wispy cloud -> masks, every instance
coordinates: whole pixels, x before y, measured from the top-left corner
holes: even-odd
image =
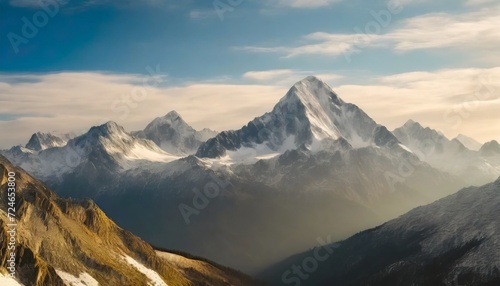
[[[296,71],[291,69],[279,69],[275,70],[255,71],[250,71],[243,74],[243,78],[252,80],[263,81],[274,80],[281,77],[286,76],[286,77],[297,74],[296,73]]]
[[[59,3],[59,5],[67,7],[80,7],[105,6],[113,6],[122,8],[129,7],[146,6],[163,7],[167,7],[172,8],[179,7],[188,3],[188,0],[183,1],[163,0],[0,0],[0,3],[4,2],[8,2],[11,6],[38,9],[43,6],[55,2]]]
[[[227,79],[214,82],[194,82],[146,87],[144,93],[138,98],[145,78],[141,75],[92,73],[92,72],[16,75],[0,76],[0,114],[9,115],[0,118],[0,130],[9,136],[0,140],[0,149],[27,142],[31,134],[37,131],[69,131],[78,133],[86,130],[90,126],[113,120],[125,126],[127,130],[143,129],[153,118],[163,115],[172,110],[176,110],[193,126],[200,129],[206,127],[218,130],[238,129],[251,119],[271,110],[298,77],[315,74],[300,70],[282,69],[280,70],[250,71],[242,75],[240,79]],[[344,78],[332,73],[316,74],[331,85],[345,101],[354,103],[362,108],[378,122],[394,129],[410,118],[441,130],[450,137],[463,133],[482,141],[499,138],[500,134],[500,67],[488,69],[454,69],[405,73],[375,78],[371,85],[348,84],[356,79]],[[455,125],[458,119],[462,121],[458,129]]]
[[[473,6],[483,5],[487,4],[498,3],[498,1],[496,0],[466,0],[466,5]]]
[[[370,85],[344,85],[338,88],[338,93],[345,99],[356,104],[362,108],[370,115],[390,128],[395,128],[401,125],[410,118],[418,121],[425,125],[438,129],[450,137],[454,137],[459,133],[467,134],[481,141],[487,141],[493,139],[500,139],[500,115],[498,111],[500,107],[500,67],[487,69],[451,69],[432,71],[410,72],[376,78],[374,83]]]
[[[274,6],[281,7],[302,8],[308,8],[308,9],[328,6],[337,3],[344,1],[342,0],[270,0],[272,1],[267,1],[268,4]]]
[[[324,55],[336,57],[364,48],[375,48],[379,47],[388,48],[396,52],[405,52],[428,49],[453,49],[459,51],[473,52],[484,57],[485,52],[496,54],[496,49],[500,44],[500,31],[498,27],[500,23],[500,9],[489,9],[461,14],[432,13],[415,17],[393,24],[394,28],[383,33],[373,34],[362,30],[363,24],[359,28],[353,27],[353,34],[341,34],[321,32],[317,32],[305,35],[299,41],[306,44],[291,46],[274,46],[270,47],[260,46],[250,46],[238,47],[235,49],[257,53],[274,53],[281,54],[285,59],[305,55]]]
[[[309,44],[291,47],[282,46],[270,47],[248,46],[234,48],[237,50],[259,53],[274,53],[283,54],[283,58],[290,58],[302,55],[312,55],[314,54],[319,55],[338,56],[344,54],[358,44],[366,44],[375,40],[373,37],[366,39],[364,34],[332,34],[321,32],[317,32],[306,35],[300,41],[305,41]]]
[[[143,129],[151,120],[172,110],[176,110],[191,124],[197,128],[207,127],[218,130],[222,130],[240,127],[257,114],[268,111],[286,91],[286,87],[273,85],[227,83],[190,83],[183,85],[155,86],[145,87],[145,92],[141,93],[144,76],[140,75],[108,74],[88,72],[70,72],[39,75],[35,74],[31,75],[5,76],[0,77],[0,114],[10,114],[0,121],[0,130],[9,136],[4,136],[0,142],[0,148],[6,148],[15,144],[26,143],[32,133],[39,131],[69,131],[79,133],[91,126],[113,120],[123,125],[129,130]]]
[[[292,85],[296,82],[310,75],[314,75],[326,81],[336,81],[343,78],[343,76],[333,73],[321,73],[310,71],[305,70],[285,69],[274,69],[276,70],[271,70],[249,71],[243,74],[242,78],[251,82],[263,83],[283,86],[288,87]]]
[[[467,49],[479,51],[500,46],[500,32],[497,27],[500,23],[500,9],[486,10],[458,15],[453,15],[441,13],[434,13],[410,19],[404,22],[403,27],[395,30],[382,37],[383,40],[387,40],[393,43],[395,50],[402,51],[406,51],[419,49],[448,48]]]

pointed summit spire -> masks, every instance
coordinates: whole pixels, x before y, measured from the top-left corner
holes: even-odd
[[[164,118],[175,119],[179,118],[183,119],[182,118],[178,112],[174,110],[173,110],[169,112],[164,116]]]
[[[304,103],[314,101],[319,101],[320,104],[324,105],[328,105],[329,102],[333,102],[337,106],[344,104],[344,100],[340,99],[330,86],[320,79],[314,76],[309,76],[294,84],[294,85],[289,91],[286,97],[297,97],[300,101]]]

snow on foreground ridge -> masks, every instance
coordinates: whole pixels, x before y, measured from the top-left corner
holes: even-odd
[[[151,281],[147,284],[149,285],[154,286],[168,286],[163,280],[159,274],[155,271],[146,267],[131,257],[127,255],[122,255],[122,259],[126,260],[126,262],[135,268],[140,272],[144,274]]]
[[[79,276],[77,277],[69,273],[59,270],[56,269],[56,272],[60,278],[64,281],[65,285],[72,286],[99,286],[99,283],[92,276],[85,272],[79,274]]]
[[[1,274],[0,275],[0,285],[5,286],[23,286],[25,285],[21,284],[14,279],[9,276],[5,276]]]

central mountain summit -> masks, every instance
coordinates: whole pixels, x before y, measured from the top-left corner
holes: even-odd
[[[143,138],[151,140],[155,143],[162,149],[168,153],[182,155],[189,155],[194,154],[201,143],[216,135],[216,132],[206,128],[202,130],[198,131],[185,122],[181,116],[176,111],[172,111],[163,116],[155,119],[147,125],[145,129],[141,131],[131,133],[139,138]]]
[[[274,154],[279,154],[285,151],[304,147],[313,151],[322,149],[326,142],[342,139],[347,141],[354,148],[365,147],[373,144],[378,145],[384,145],[390,142],[397,142],[396,138],[384,127],[379,125],[358,107],[353,104],[344,102],[326,83],[314,76],[310,76],[296,83],[276,105],[272,111],[256,118],[239,130],[223,132],[201,145],[196,154],[199,157],[205,157],[214,158],[227,156],[231,158],[239,157],[240,153],[244,154],[253,153],[256,157]]]

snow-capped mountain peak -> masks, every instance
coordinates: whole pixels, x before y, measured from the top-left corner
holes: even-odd
[[[65,145],[69,139],[70,139],[74,136],[71,134],[67,134],[57,135],[53,133],[49,133],[35,132],[31,137],[25,147],[32,150],[37,151],[41,151],[53,147],[60,147]]]
[[[88,133],[93,134],[97,134],[101,136],[111,136],[115,134],[118,135],[122,135],[126,133],[123,127],[117,124],[116,122],[112,121],[108,121],[107,123],[97,126],[91,127],[91,128]]]
[[[200,157],[221,157],[227,154],[226,150],[238,158],[243,151],[245,157],[252,153],[256,159],[273,154],[277,154],[304,146],[313,151],[321,150],[321,141],[326,139],[333,140],[344,138],[354,149],[378,144],[374,138],[378,124],[354,104],[346,103],[325,83],[314,76],[310,76],[294,84],[287,93],[275,106],[272,111],[254,119],[240,130],[224,132],[209,140],[198,149],[196,155]]]
[[[203,129],[202,131],[198,131],[185,122],[178,112],[174,111],[171,111],[164,116],[157,118],[147,125],[145,129],[141,131],[133,132],[132,134],[140,138],[148,139],[156,143],[160,148],[169,153],[185,156],[184,155],[193,155],[201,143],[216,135],[217,133],[209,129]]]
[[[125,170],[137,167],[143,164],[157,162],[169,162],[178,159],[179,157],[166,153],[151,141],[134,137],[125,131],[123,127],[111,121],[104,124],[90,128],[88,132],[70,140],[62,147],[58,147],[40,151],[35,156],[31,156],[26,160],[20,160],[27,155],[19,156],[10,156],[15,162],[19,161],[19,165],[28,171],[40,178],[44,179],[54,174],[61,176],[72,171],[79,166],[83,164],[100,165],[110,169],[117,167],[117,170]]]
[[[94,126],[90,128],[88,132],[67,142],[70,147],[75,147],[89,149],[89,150],[93,148],[93,146],[102,146],[104,147],[113,145],[118,146],[122,146],[127,145],[128,142],[132,141],[132,137],[125,131],[123,127],[112,121],[106,123],[98,126]]]
[[[344,104],[343,100],[337,95],[329,85],[318,78],[314,76],[310,76],[298,82],[291,88],[289,93],[281,101],[286,101],[292,98],[296,98],[305,104],[310,103],[315,103],[317,100],[321,106],[326,107],[332,103],[338,106]]]
[[[296,115],[299,120],[301,115],[297,113],[304,113],[305,117],[309,124],[314,138],[319,141],[325,138],[331,138],[336,139],[340,137],[340,132],[337,128],[332,120],[333,115],[331,109],[339,109],[343,102],[328,85],[314,76],[310,76],[296,83],[289,91],[279,102],[274,109],[272,113],[291,113]]]
[[[174,109],[174,111],[171,111],[164,116],[163,117],[159,117],[155,119],[149,124],[147,126],[145,130],[150,130],[159,128],[160,126],[168,124],[168,125],[173,126],[181,127],[182,128],[187,130],[185,131],[194,131],[194,129],[186,123],[180,115],[181,114],[177,113]]]

